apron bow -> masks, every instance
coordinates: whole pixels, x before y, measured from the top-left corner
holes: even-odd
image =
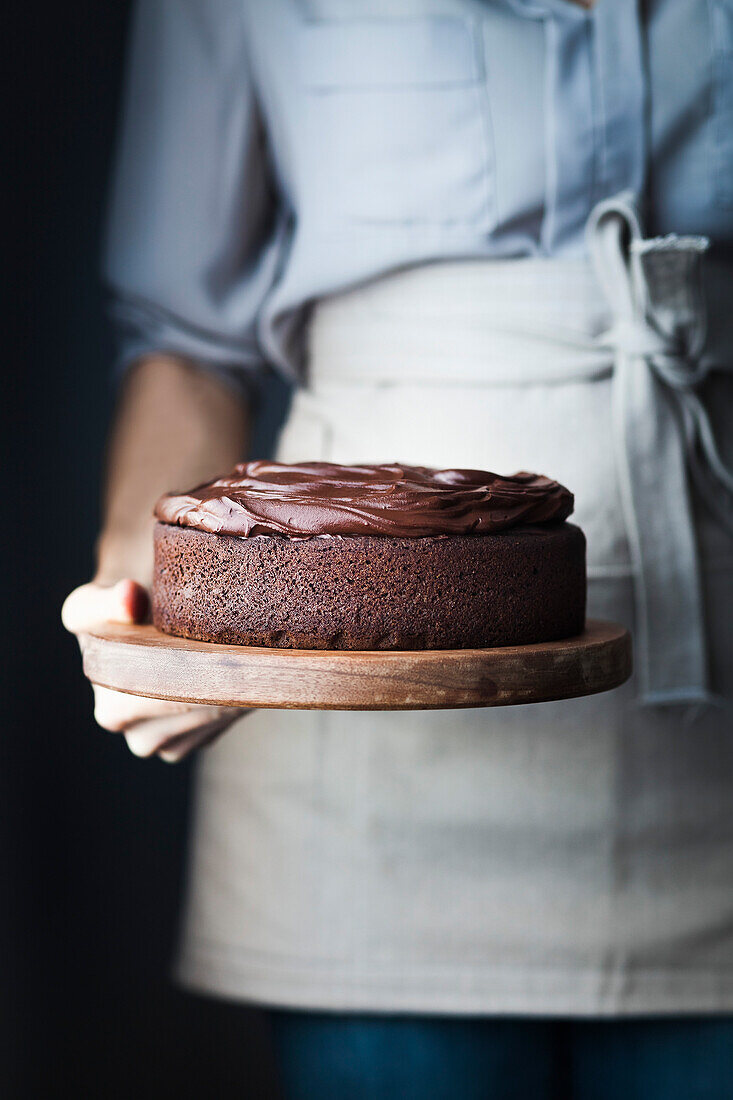
[[[634,573],[638,630],[637,661],[643,701],[654,704],[710,702],[704,617],[689,479],[693,481],[710,508],[733,534],[733,473],[726,468],[717,449],[707,413],[695,390],[709,372],[701,354],[707,331],[700,284],[699,260],[710,244],[706,238],[690,236],[644,239],[633,199],[624,194],[597,204],[588,222],[588,249],[614,321],[596,342],[613,353],[613,419],[617,469]]]

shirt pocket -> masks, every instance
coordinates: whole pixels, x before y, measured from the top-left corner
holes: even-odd
[[[480,41],[473,24],[458,17],[433,17],[330,21],[306,25],[302,31],[300,58],[309,154],[303,177],[304,186],[315,189],[313,204],[323,221],[372,224],[462,226],[487,230],[493,210],[491,134]]]
[[[711,41],[713,73],[713,93],[712,98],[714,151],[713,156],[713,182],[716,203],[725,207],[733,208],[733,0],[709,0]]]

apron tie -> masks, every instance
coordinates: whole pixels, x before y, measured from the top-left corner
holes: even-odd
[[[733,534],[733,474],[723,465],[707,414],[695,390],[708,373],[701,354],[706,333],[700,286],[699,260],[709,245],[706,237],[643,238],[637,211],[630,196],[624,194],[596,205],[587,224],[590,255],[613,317],[612,325],[597,341],[613,353],[614,364],[612,396],[616,461],[635,579],[635,596],[638,627],[637,662],[643,701],[652,704],[712,702],[708,686],[706,637],[696,541],[688,478],[693,480],[707,503]]]

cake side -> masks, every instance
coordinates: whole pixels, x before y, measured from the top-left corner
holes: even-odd
[[[579,633],[584,627],[586,590],[585,538],[580,528],[565,522],[535,526],[519,526],[497,534],[414,537],[349,536],[296,539],[273,535],[244,538],[158,522],[154,533],[155,557],[152,597],[154,625],[167,633],[203,641],[284,648],[364,650],[476,648],[556,640]]]

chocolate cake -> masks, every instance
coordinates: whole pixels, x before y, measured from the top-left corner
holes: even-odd
[[[523,472],[507,478],[483,471],[402,466],[343,466],[321,462],[294,466],[251,461],[237,466],[232,474],[183,493],[166,494],[156,505],[155,562],[152,596],[154,624],[164,632],[205,641],[287,648],[340,649],[423,649],[497,646],[554,640],[581,632],[585,614],[585,538],[580,529],[564,521],[573,509],[573,494],[549,478]]]

